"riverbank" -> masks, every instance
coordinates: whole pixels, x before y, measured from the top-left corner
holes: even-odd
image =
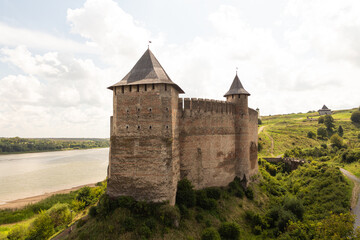
[[[72,148],[50,150],[38,151],[33,151],[15,152],[0,152],[0,156],[3,155],[21,154],[32,153],[38,153],[55,152],[69,151],[82,150],[100,149],[107,148],[109,148],[109,146],[104,146],[106,147],[101,147],[83,148],[78,148],[80,149]]]
[[[95,183],[90,183],[92,184],[87,184],[74,187],[67,189],[60,190],[48,193],[46,193],[39,195],[16,200],[10,201],[0,205],[0,210],[3,209],[16,209],[24,207],[27,205],[36,203],[53,195],[70,193],[70,192],[78,190],[83,187],[87,186],[91,187],[95,187]]]

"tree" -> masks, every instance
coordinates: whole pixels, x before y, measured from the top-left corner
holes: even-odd
[[[334,120],[332,116],[330,115],[326,115],[324,118],[324,123],[326,127],[329,132],[332,132],[334,127],[335,127],[334,122]]]
[[[360,111],[354,111],[351,116],[351,121],[355,123],[360,123]]]
[[[261,125],[262,123],[262,121],[259,117],[258,119],[258,125]]]
[[[330,141],[333,147],[335,147],[335,146],[339,148],[341,148],[343,145],[343,140],[338,134],[334,134],[330,139]]]
[[[323,127],[319,127],[317,130],[317,134],[318,138],[323,139],[327,137],[327,132],[325,128]]]
[[[338,131],[338,135],[342,137],[344,133],[343,130],[342,126],[340,125],[338,128],[337,133]]]
[[[309,138],[313,138],[312,139],[316,137],[316,134],[314,132],[310,131],[307,133],[307,137]]]
[[[324,116],[320,116],[318,119],[318,124],[324,123]]]

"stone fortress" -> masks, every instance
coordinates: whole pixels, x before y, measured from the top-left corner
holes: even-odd
[[[248,183],[252,175],[256,174],[258,170],[257,155],[258,133],[258,112],[248,107],[248,99],[250,95],[243,87],[237,75],[233,81],[229,91],[224,95],[226,101],[190,98],[178,98],[184,91],[171,80],[149,48],[138,61],[129,73],[119,82],[109,87],[113,92],[113,115],[110,119],[111,123],[111,140],[109,161],[107,194],[111,197],[126,196],[131,196],[138,200],[158,202],[167,200],[171,205],[175,204],[177,184],[180,179],[187,178],[198,189],[214,186],[225,186],[238,176],[244,183]]]

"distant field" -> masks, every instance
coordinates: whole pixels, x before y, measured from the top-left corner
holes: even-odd
[[[316,112],[311,113],[306,113],[266,116],[262,117],[262,123],[259,127],[264,126],[263,130],[259,135],[259,142],[263,147],[259,154],[260,157],[271,156],[277,156],[281,155],[286,151],[298,147],[303,149],[318,147],[318,148],[323,144],[330,146],[330,141],[327,139],[323,140],[316,137],[312,139],[307,137],[307,133],[311,131],[316,134],[319,127],[324,127],[324,125],[318,123],[319,114]],[[355,107],[354,109],[334,111],[332,116],[335,121],[335,132],[341,125],[344,131],[343,139],[349,150],[350,149],[360,147],[360,140],[358,136],[360,133],[360,125],[352,123],[350,119],[352,112],[357,110]],[[344,164],[336,163],[339,165],[350,171],[360,177],[360,173],[359,162],[355,162],[350,164]],[[273,139],[273,144],[271,143],[271,139]]]
[[[33,152],[55,151],[66,150],[80,149],[101,148],[109,147],[109,139],[91,138],[29,138],[23,138],[16,137],[12,138],[0,138],[0,154],[18,153]]]

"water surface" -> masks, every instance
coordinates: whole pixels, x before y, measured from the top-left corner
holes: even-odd
[[[99,149],[77,150],[52,152],[32,153],[20,154],[0,155],[0,204],[13,200],[39,195],[49,192],[70,188],[81,185],[102,181],[106,178],[109,152],[109,148],[103,148]]]

